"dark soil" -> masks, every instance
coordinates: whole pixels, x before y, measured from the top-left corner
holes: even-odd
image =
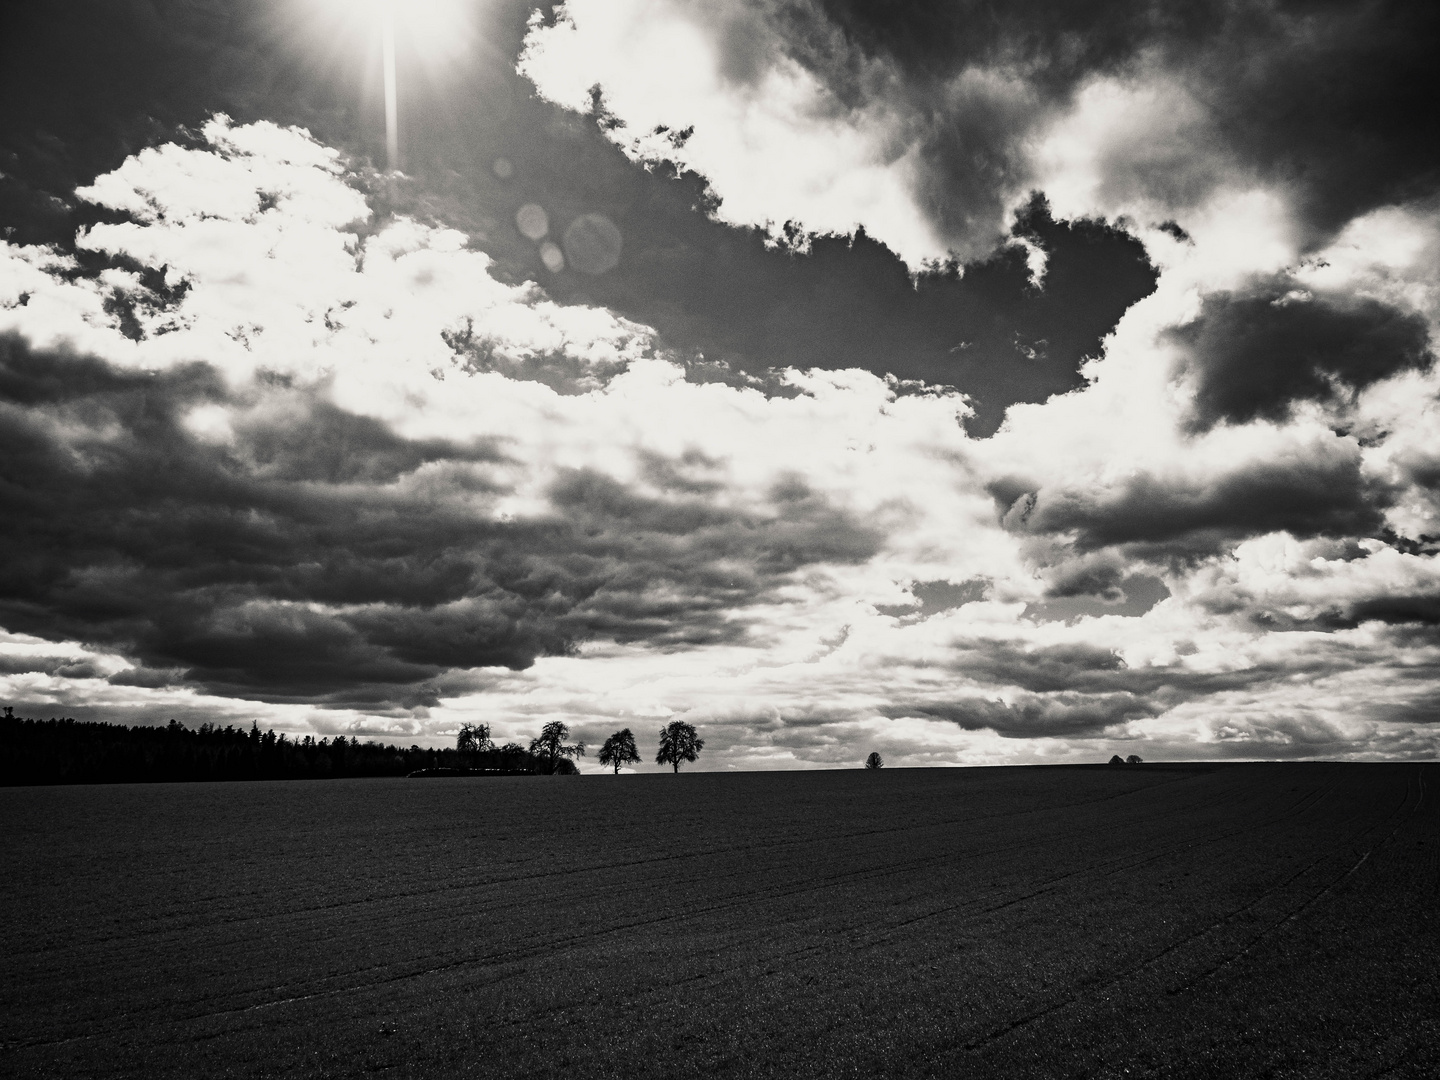
[[[85,1077],[328,1076],[1224,1077],[1440,1077],[1440,771],[1432,764],[1150,765],[566,778],[520,777],[0,789],[3,924],[0,928],[0,1075]]]

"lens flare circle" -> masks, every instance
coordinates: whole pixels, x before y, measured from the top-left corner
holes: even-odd
[[[545,237],[549,230],[548,216],[545,210],[537,204],[527,203],[518,210],[516,216],[517,229],[529,240],[538,241]]]
[[[618,265],[624,241],[620,230],[611,219],[601,213],[589,213],[575,219],[566,229],[562,238],[565,256],[571,268],[579,272],[591,275],[603,274]]]
[[[553,273],[557,273],[565,268],[565,257],[560,248],[554,242],[546,241],[539,249],[540,257],[546,269]]]

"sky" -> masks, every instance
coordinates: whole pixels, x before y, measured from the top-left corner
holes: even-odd
[[[1440,300],[1440,150],[1433,4],[1309,2],[880,3],[876,0],[414,0],[395,9],[400,161],[387,162],[379,0],[49,0],[0,15],[0,696],[20,715],[133,723],[208,722],[443,746],[468,722],[522,744],[555,719],[592,747],[628,726],[651,770],[657,729],[683,719],[707,741],[697,769],[853,768],[877,750],[891,767],[1178,759],[1434,758],[1440,746],[1440,385],[1433,354]]]

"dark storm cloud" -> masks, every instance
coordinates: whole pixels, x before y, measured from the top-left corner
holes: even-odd
[[[1112,575],[1108,573],[1094,574],[1086,567],[1078,573],[1063,573],[1070,568],[1061,565],[1062,572],[1048,590],[1044,600],[1028,604],[1021,617],[1052,621],[1068,621],[1079,617],[1113,615],[1125,617],[1142,616],[1170,594],[1168,587],[1158,578],[1146,574]]]
[[[1246,537],[1285,529],[1297,537],[1374,535],[1384,527],[1383,508],[1391,502],[1392,493],[1363,476],[1357,447],[1340,445],[1331,452],[1302,459],[1262,462],[1204,479],[1164,479],[1140,472],[1114,489],[1102,491],[1047,490],[1015,496],[1014,481],[997,482],[990,487],[1008,529],[1035,534],[1069,534],[1081,553],[1124,544],[1139,557],[1184,559],[1215,553]],[[1093,583],[1101,594],[1110,581]]]
[[[75,658],[37,655],[7,655],[0,658],[0,675],[39,673],[56,677],[80,679],[104,678],[106,674],[92,662]]]
[[[773,365],[828,369],[861,368],[903,379],[958,387],[975,399],[976,416],[966,425],[973,435],[988,436],[1001,424],[1006,407],[1018,401],[1040,401],[1083,385],[1077,369],[1082,359],[1099,354],[1103,340],[1127,308],[1153,290],[1157,276],[1138,241],[1098,222],[1055,222],[1042,198],[1034,201],[1016,223],[1013,233],[1041,247],[1049,256],[1042,287],[1033,286],[1024,248],[1008,246],[978,264],[942,267],[914,278],[893,251],[866,235],[814,238],[806,255],[767,248],[759,232],[723,228],[693,215],[652,216],[664,204],[657,198],[646,214],[625,218],[627,233],[640,232],[624,271],[586,285],[586,295],[659,328],[671,344],[760,377]],[[556,281],[551,291],[565,297],[571,285]]]
[[[1397,464],[1409,482],[1431,491],[1440,491],[1440,458],[1431,453],[1406,453],[1397,456]],[[1422,543],[1428,546],[1434,544],[1435,537],[1422,538]]]
[[[1328,672],[1364,661],[1347,658],[1342,648],[1317,646],[1312,654],[1280,664],[1259,664],[1231,672],[1194,672],[1181,668],[1129,666],[1116,650],[1082,643],[1027,647],[1019,642],[981,639],[959,645],[947,666],[956,673],[984,685],[1015,688],[1028,694],[1046,697],[1060,695],[1066,702],[1088,698],[1115,703],[1125,698],[1124,707],[1156,715],[1182,702],[1224,691],[1257,687],[1303,672]]]
[[[1217,31],[1223,19],[1221,5],[1205,3],[1156,5],[1145,0],[1087,0],[1062,4],[1047,0],[1016,0],[1000,6],[971,0],[900,5],[881,0],[822,0],[814,6],[843,30],[849,40],[871,54],[889,58],[913,78],[942,82],[971,66],[1007,66],[1025,72],[1046,95],[1064,95],[1092,72],[1115,70],[1132,58],[1146,42],[1159,38],[1199,40]],[[818,56],[822,40],[812,22],[802,55]],[[802,28],[806,23],[804,5],[793,5],[792,16]]]
[[[925,618],[937,613],[956,609],[966,604],[985,599],[992,584],[988,579],[976,578],[958,584],[942,580],[912,582],[909,591],[918,603],[918,607],[909,604],[891,605],[876,605],[876,610],[882,614],[911,620]]]
[[[1120,583],[1127,570],[1125,563],[1112,553],[1108,552],[1066,561],[1052,571],[1045,593],[1047,599],[1062,600],[1083,597],[1092,597],[1105,601],[1118,602],[1126,598]]]
[[[882,708],[883,716],[918,716],[949,720],[968,730],[992,729],[1005,738],[1093,737],[1126,722],[1157,717],[1187,702],[1202,701],[1224,693],[1256,694],[1290,686],[1298,680],[1311,680],[1394,664],[1396,645],[1434,645],[1433,627],[1393,627],[1388,638],[1364,647],[1329,639],[1315,642],[1302,654],[1227,671],[1192,671],[1180,666],[1130,667],[1114,651],[1081,644],[1028,648],[1017,642],[975,640],[962,646],[947,666],[958,676],[995,689],[1008,688],[1004,700],[973,697],[903,699]],[[1259,724],[1238,720],[1237,738],[1244,731],[1300,746],[1329,740],[1329,735],[1311,730],[1321,722],[1293,716],[1271,716]],[[1421,684],[1436,677],[1435,663],[1406,663],[1395,675]],[[1410,711],[1402,718],[1410,722],[1433,723],[1433,707],[1428,714]]]
[[[1003,737],[1018,738],[1053,737],[1085,738],[1100,735],[1108,728],[1128,721],[1153,717],[1161,711],[1152,704],[1128,693],[1093,695],[1075,692],[1061,692],[1050,696],[1023,695],[1011,703],[976,698],[950,703],[902,704],[885,708],[885,716],[921,716],[950,721],[967,730],[991,729]]]
[[[1440,177],[1440,115],[1428,104],[1440,97],[1434,42],[1440,39],[1440,8],[1404,0],[1358,4],[1332,0],[1205,0],[1176,4],[1123,0],[1072,3],[1032,0],[996,5],[975,0],[899,6],[879,0],[809,0],[789,6],[793,52],[844,97],[866,92],[853,60],[835,46],[826,24],[839,26],[851,48],[891,63],[911,95],[933,108],[932,135],[924,149],[933,174],[927,188],[937,222],[961,228],[998,184],[1026,180],[1020,162],[1024,141],[1037,125],[1068,104],[1078,88],[1095,75],[1133,76],[1158,70],[1166,81],[1186,88],[1207,111],[1204,146],[1187,146],[1176,161],[1156,161],[1147,145],[1128,147],[1136,159],[1128,177],[1125,160],[1109,162],[1112,179],[1184,206],[1231,170],[1251,171],[1292,187],[1317,240],[1359,212],[1431,191]],[[1002,71],[1020,81],[1024,96],[963,94],[946,99],[939,89],[971,67]]]
[[[952,663],[953,667],[982,682],[993,685],[1016,686],[1034,693],[1074,692],[1087,693],[1105,693],[1115,689],[1116,675],[1127,669],[1123,659],[1113,650],[1080,644],[1043,647],[1028,650],[999,642],[982,642],[970,649],[965,649]]]
[[[1129,306],[1153,291],[1158,276],[1140,243],[1118,229],[1092,221],[1056,222],[1042,197],[1031,201],[1011,232],[1045,251],[1048,263],[1041,288],[1033,285],[1025,248],[1011,245],[965,267],[951,263],[914,276],[897,255],[867,234],[814,237],[804,253],[774,247],[760,231],[718,225],[702,212],[707,195],[702,178],[661,167],[648,172],[631,164],[590,125],[577,124],[538,161],[535,146],[508,149],[546,191],[540,198],[559,220],[598,207],[617,222],[625,235],[625,255],[617,269],[601,277],[538,275],[551,295],[563,302],[599,303],[655,328],[687,364],[688,378],[754,385],[768,393],[787,392],[773,378],[774,368],[865,369],[878,374],[959,388],[973,399],[976,415],[966,424],[972,435],[992,435],[1013,402],[1038,402],[1081,386],[1079,363],[1100,353],[1104,338]],[[500,277],[537,276],[533,246],[513,252],[494,241],[515,231],[506,224],[485,245],[500,258]],[[485,203],[488,179],[476,171],[475,194],[459,202]],[[564,174],[561,160],[572,155],[577,171]]]
[[[1185,351],[1184,367],[1197,384],[1191,426],[1203,431],[1221,422],[1243,423],[1258,419],[1285,420],[1293,401],[1332,401],[1340,393],[1365,387],[1404,370],[1420,368],[1430,363],[1428,328],[1421,317],[1368,298],[1305,293],[1282,277],[1261,282],[1243,293],[1218,293],[1206,297],[1198,319],[1168,333]]]
[[[501,280],[536,279],[562,303],[598,303],[658,329],[698,380],[754,381],[767,392],[788,392],[772,378],[775,367],[853,368],[960,388],[977,402],[971,432],[991,434],[1013,401],[1038,401],[1081,385],[1076,365],[1094,355],[1120,315],[1154,287],[1155,275],[1139,243],[1117,230],[1089,222],[1056,223],[1040,202],[1023,216],[1015,232],[1047,250],[1050,262],[1042,290],[1032,287],[1023,249],[1006,248],[966,268],[941,267],[915,280],[895,254],[868,236],[816,238],[808,254],[776,249],[758,230],[729,228],[706,217],[710,195],[702,177],[636,166],[608,141],[593,118],[579,118],[538,99],[513,69],[530,8],[519,3],[486,9],[477,48],[461,68],[432,79],[417,67],[405,81],[401,120],[410,182],[372,192],[379,216],[402,211],[466,230],[495,261]],[[0,223],[15,241],[72,244],[75,229],[98,212],[74,201],[73,190],[143,146],[177,137],[177,125],[198,126],[219,109],[241,122],[259,119],[306,125],[321,141],[375,159],[382,138],[379,105],[363,88],[368,54],[362,40],[326,49],[282,6],[263,0],[134,3],[124,6],[72,0],[68,4],[16,6],[0,39],[0,173]],[[514,214],[527,202],[545,207],[556,232],[585,213],[602,212],[620,227],[625,247],[618,267],[601,276],[544,271],[536,245],[517,232]],[[460,326],[454,347],[472,367],[569,386],[553,359],[508,362]],[[511,166],[504,179],[492,167],[501,157]]]
[[[706,502],[706,493],[663,500],[641,495],[596,472],[572,472],[551,490],[552,505],[563,518],[565,539],[561,544],[566,571],[576,577],[576,605],[568,623],[622,642],[643,640],[658,647],[676,647],[741,640],[749,630],[733,614],[768,595],[796,569],[819,562],[860,563],[877,553],[883,534],[833,507],[798,479],[779,482],[768,493],[772,515],[761,520]]]
[[[501,523],[469,507],[501,490],[490,476],[504,449],[485,441],[403,440],[378,422],[343,411],[308,392],[279,386],[236,395],[204,364],[153,374],[121,371],[88,357],[36,352],[10,336],[0,340],[0,510],[4,523],[0,621],[13,630],[113,649],[140,662],[142,670],[116,676],[119,683],[164,686],[178,681],[223,694],[275,701],[406,707],[435,703],[437,682],[452,668],[499,666],[520,669],[593,635],[673,649],[746,637],[745,606],[767,599],[799,568],[821,561],[861,562],[879,549],[880,533],[836,510],[797,480],[778,484],[754,512],[715,508],[681,482],[707,472],[705,460],[650,461],[649,473],[670,480],[660,495],[646,495],[587,470],[564,473],[549,493],[550,512],[534,519]],[[189,410],[206,403],[239,406],[232,443],[218,447],[196,439],[182,423]]]
[[[1391,596],[1371,598],[1357,603],[1351,607],[1351,617],[1360,622],[1373,619],[1391,623],[1416,623],[1428,626],[1440,626],[1440,596],[1413,595],[1409,596]]]
[[[1440,643],[1440,596],[1423,593],[1378,595],[1337,605],[1307,619],[1278,617],[1272,612],[1263,612],[1256,616],[1267,624],[1291,624],[1298,629],[1350,629],[1367,622],[1380,622],[1391,626],[1397,642],[1420,645]]]

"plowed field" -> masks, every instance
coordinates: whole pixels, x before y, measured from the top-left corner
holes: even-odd
[[[0,1075],[65,1077],[338,1076],[899,1076],[1440,1077],[1440,769],[1433,765],[1283,764],[402,780],[0,789],[3,924],[0,928]]]

